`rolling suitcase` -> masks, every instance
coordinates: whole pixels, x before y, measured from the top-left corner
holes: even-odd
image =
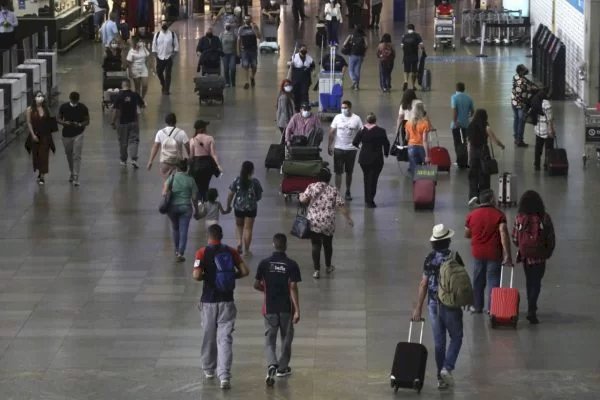
[[[195,90],[198,94],[200,102],[211,100],[218,101],[222,103],[224,102],[224,96],[223,94],[225,86],[225,81],[223,76],[217,75],[205,75],[203,76],[199,76],[194,79],[195,85]]]
[[[317,160],[321,160],[320,153],[320,147],[304,146],[290,146],[289,149],[290,159],[293,160],[298,161]]]
[[[506,207],[510,207],[516,205],[517,201],[516,194],[516,176],[508,172],[504,172],[504,173],[500,175],[499,180],[498,201],[498,205]]]
[[[415,210],[433,210],[435,206],[435,197],[436,183],[434,180],[424,179],[414,180],[413,187],[413,201]]]
[[[438,170],[448,172],[450,171],[451,164],[451,160],[449,152],[446,148],[439,145],[439,137],[436,130],[431,130],[430,134],[434,132],[436,137],[437,146],[430,147],[429,154],[431,164],[437,166]]]
[[[310,177],[317,177],[324,165],[322,161],[320,160],[295,161],[291,160],[284,160],[282,167],[282,172],[287,175],[301,176]]]
[[[300,176],[284,175],[281,184],[281,194],[288,195],[303,193],[310,184],[318,182],[318,178],[314,177],[306,177]]]
[[[432,75],[431,70],[427,69],[424,69],[422,80],[420,86],[421,84],[421,90],[424,91],[430,91],[431,89],[431,83]]]
[[[516,329],[518,321],[519,307],[520,297],[518,289],[513,288],[514,267],[511,267],[510,287],[502,287],[503,272],[505,267],[503,265],[501,268],[500,287],[493,288],[491,292],[490,319],[490,323],[492,328],[499,326],[511,326]]]
[[[401,342],[397,344],[394,357],[390,378],[390,383],[395,393],[400,388],[413,389],[420,393],[424,383],[428,353],[427,349],[422,343],[424,324],[424,319],[421,319],[421,329],[419,343],[410,341],[412,333],[413,321],[410,322],[408,338],[408,342]]]
[[[273,169],[277,169],[281,168],[283,162],[285,157],[285,148],[283,144],[272,144],[269,148],[265,161],[265,167],[267,170],[272,168]]]
[[[548,174],[552,176],[563,175],[567,175],[568,173],[569,165],[566,150],[562,148],[557,147],[556,137],[555,139],[555,148],[548,151],[547,158],[547,166]]]

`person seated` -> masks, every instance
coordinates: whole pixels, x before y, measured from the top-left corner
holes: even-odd
[[[121,49],[117,40],[113,39],[110,43],[106,50],[102,65],[104,72],[111,72],[120,71],[124,70],[124,66]]]
[[[294,143],[301,143],[310,146],[319,146],[323,136],[323,132],[319,116],[311,111],[310,103],[306,102],[300,106],[300,112],[293,115],[288,124],[285,134],[285,142],[289,147]],[[299,138],[304,136],[306,140]]]
[[[454,12],[453,7],[448,1],[449,0],[442,0],[440,4],[436,7],[436,17],[440,17],[445,18],[452,17],[454,16]]]

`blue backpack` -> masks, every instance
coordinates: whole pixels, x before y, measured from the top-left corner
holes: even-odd
[[[213,258],[216,269],[215,278],[215,286],[217,291],[225,293],[233,291],[235,289],[236,279],[236,269],[232,254],[226,246],[221,245],[214,247],[214,254]]]

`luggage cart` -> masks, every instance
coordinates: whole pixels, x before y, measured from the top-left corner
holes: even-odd
[[[600,163],[600,111],[596,108],[584,108],[585,126],[585,133],[584,152],[582,158],[584,168],[585,168],[591,152],[595,149],[597,163]]]
[[[450,46],[454,49],[456,48],[455,41],[455,17],[434,17],[434,42],[433,46],[434,50],[441,46]]]
[[[104,111],[113,107],[115,98],[118,94],[122,86],[122,82],[129,79],[127,71],[107,71],[103,73],[103,79],[102,84],[103,88],[103,92],[101,104],[102,110]]]
[[[522,10],[511,11],[506,11],[507,15],[507,23],[511,25],[522,25],[517,27],[507,27],[507,44],[520,43],[529,41],[530,36],[527,31],[527,29],[522,26],[525,20],[522,16]]]
[[[278,36],[278,30],[280,22],[279,16],[275,20],[268,18],[261,14],[261,34],[264,39],[259,45],[259,51],[262,53],[272,52],[273,53],[279,53]]]
[[[332,118],[341,112],[341,104],[343,93],[343,73],[335,72],[336,46],[330,46],[330,70],[327,72],[321,72],[319,75],[319,117],[323,119],[328,118]]]

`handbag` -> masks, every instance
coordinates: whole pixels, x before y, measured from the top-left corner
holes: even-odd
[[[291,231],[291,235],[296,237],[300,239],[305,239],[309,238],[310,234],[310,223],[307,217],[306,218],[307,207],[299,205],[296,216],[293,223]]]
[[[174,178],[174,173],[172,173],[169,177],[168,179],[170,179],[167,186],[167,189],[164,194],[162,194],[161,200],[159,204],[159,208],[158,209],[161,214],[166,214],[168,211],[171,202],[172,194],[172,190]]]
[[[494,175],[499,173],[498,163],[494,156],[493,146],[490,142],[489,148],[484,146],[484,153],[481,159],[481,168],[483,173],[487,175]],[[491,153],[489,152],[491,148]]]
[[[351,54],[353,43],[353,36],[351,35],[345,43],[344,43],[342,48],[341,51],[342,54],[347,56]]]
[[[402,142],[401,133],[402,127],[399,127],[397,134],[394,140],[390,150],[390,155],[396,157],[398,162],[409,162],[408,151],[408,147]]]

